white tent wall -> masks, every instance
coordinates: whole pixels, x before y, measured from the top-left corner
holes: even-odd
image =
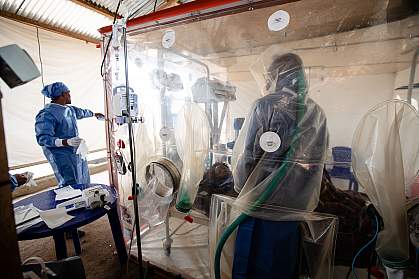
[[[236,94],[241,97],[238,97],[235,101],[231,103],[230,111],[233,118],[242,117],[246,117],[250,110],[252,103],[262,96],[258,87],[254,80],[247,81],[243,80],[239,81],[233,81],[232,83],[236,88]],[[251,77],[249,74],[249,78]]]
[[[78,107],[90,109],[95,112],[104,112],[102,80],[100,74],[101,52],[95,45],[47,31],[39,29],[39,34],[45,85],[57,81],[62,81],[71,89],[72,103]],[[3,111],[9,167],[38,161],[45,160],[40,146],[36,142],[34,129],[35,117],[39,110],[43,107],[44,99],[41,93],[42,87],[41,77],[33,81],[11,90],[4,82],[0,80],[0,89],[3,94],[2,107]],[[40,69],[36,28],[0,17],[0,46],[15,44],[26,50]],[[94,117],[78,121],[80,136],[86,140],[90,150],[105,148],[105,130],[104,123],[97,121]],[[47,104],[50,99],[46,99]]]
[[[337,146],[351,146],[352,136],[360,120],[365,113],[375,105],[382,101],[393,98],[393,92],[396,73],[390,73],[386,74],[334,77],[327,78],[326,76],[323,80],[317,79],[310,79],[309,95],[322,107],[326,114],[330,136],[330,147]],[[254,81],[245,81],[245,77],[252,78],[247,72],[239,76],[235,76],[235,81],[231,81],[237,88],[237,94],[241,97],[232,103],[231,108],[232,117],[246,117],[252,103],[257,99],[262,97]]]
[[[381,102],[392,98],[395,74],[390,73],[388,74],[353,76],[348,76],[340,78],[325,78],[323,81],[319,79],[314,79],[310,80],[310,87],[309,94],[324,110],[327,118],[327,122],[330,135],[330,140],[329,147],[338,146],[351,146],[353,134],[360,120],[372,107]]]

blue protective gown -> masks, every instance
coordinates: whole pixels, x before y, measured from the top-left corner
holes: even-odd
[[[77,148],[68,146],[55,147],[55,139],[69,139],[78,136],[77,119],[82,119],[87,117],[91,117],[95,114],[87,109],[82,109],[74,106],[49,103],[37,114],[35,126],[36,138],[39,145],[42,146],[43,152],[54,171],[59,186],[64,186],[78,184],[86,184],[90,183],[90,179],[87,162],[86,160],[82,160],[80,156],[76,154]]]

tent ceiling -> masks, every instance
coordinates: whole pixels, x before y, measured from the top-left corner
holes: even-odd
[[[73,0],[69,1],[65,0],[0,0],[0,16],[36,26],[69,36],[88,41],[98,43],[101,36],[97,30],[102,27],[112,24],[112,17],[118,4],[118,0]],[[155,0],[124,0],[121,5],[118,14],[126,15],[128,11],[132,18],[153,11]],[[157,7],[165,3],[165,0],[157,0]]]
[[[348,0],[306,0],[258,10],[171,27],[176,33],[176,40],[175,49],[223,67],[232,74],[238,77],[241,73],[248,72],[249,67],[266,47],[277,43],[287,49],[293,49],[303,57],[305,64],[315,72],[336,75],[370,74],[394,72],[407,68],[410,62],[411,53],[401,55],[402,52],[418,44],[419,30],[419,16],[417,16],[386,24],[389,17],[394,19],[395,15],[389,13],[388,1],[372,0],[368,1]],[[289,26],[280,32],[269,32],[266,22],[270,15],[279,9],[287,10],[291,17]],[[133,35],[132,39],[145,43],[149,46],[160,47],[163,30],[159,30],[142,34]]]
[[[155,0],[125,0],[121,3],[118,14],[124,16],[128,14],[130,18],[138,17],[152,12],[154,8]],[[99,7],[104,8],[114,13],[116,10],[118,4],[118,0],[90,0],[88,1]],[[156,9],[168,1],[165,0],[157,0]],[[104,26],[99,26],[102,27]]]

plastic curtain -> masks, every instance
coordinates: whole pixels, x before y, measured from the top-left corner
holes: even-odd
[[[406,102],[398,100],[390,100],[382,103],[373,108],[364,116],[355,132],[352,146],[353,150],[353,166],[357,179],[365,189],[368,196],[376,208],[384,222],[384,229],[379,233],[376,247],[377,251],[384,264],[389,267],[396,268],[406,267],[409,256],[409,240],[406,207],[406,199],[405,195],[406,189],[413,182],[419,167],[419,148],[417,141],[419,134],[419,120],[416,110]]]
[[[209,147],[209,127],[207,118],[203,110],[198,105],[188,101],[183,107],[177,117],[176,126],[176,144],[179,155],[183,163],[183,169],[181,175],[180,187],[178,193],[176,207],[180,212],[187,212],[191,210],[195,199],[199,184],[204,174],[206,159],[208,155]]]

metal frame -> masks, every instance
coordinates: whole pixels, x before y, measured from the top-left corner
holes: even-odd
[[[219,0],[199,0],[173,7],[130,20],[127,23],[127,32],[130,33],[134,31],[149,31],[150,28],[157,28],[165,25],[185,23],[185,21],[198,18],[202,20],[211,17],[219,16],[223,13],[230,14],[242,12],[275,5],[280,5],[300,1],[302,0]],[[100,28],[99,32],[103,34],[111,33],[112,29],[112,25]]]

